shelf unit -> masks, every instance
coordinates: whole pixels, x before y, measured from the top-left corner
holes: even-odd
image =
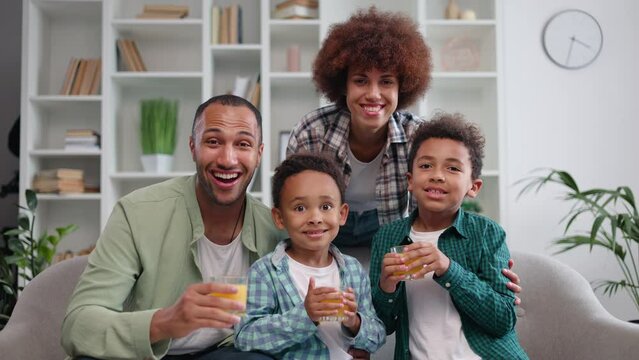
[[[232,91],[236,76],[254,77],[259,74],[261,82],[260,110],[263,116],[263,139],[266,150],[250,191],[270,206],[270,176],[280,160],[280,133],[289,131],[305,113],[327,103],[316,92],[311,80],[312,62],[331,24],[346,20],[355,9],[376,5],[379,9],[404,12],[418,23],[432,50],[434,69],[432,85],[426,96],[408,110],[429,118],[436,109],[462,113],[482,126],[487,138],[484,178],[485,184],[479,199],[488,216],[503,221],[504,205],[503,163],[500,156],[504,131],[501,118],[500,21],[500,0],[473,1],[457,0],[461,8],[474,8],[478,20],[446,20],[443,15],[447,0],[374,1],[370,0],[319,0],[319,18],[310,20],[284,20],[271,18],[276,0],[26,0],[24,5],[22,79],[21,192],[30,187],[33,176],[40,169],[58,167],[76,167],[85,170],[87,181],[100,186],[100,194],[56,195],[39,195],[38,224],[49,229],[71,223],[79,224],[79,230],[60,243],[60,250],[78,250],[94,243],[118,199],[137,188],[195,172],[187,143],[196,106],[213,95]],[[179,100],[178,135],[173,171],[165,174],[144,173],[139,159],[141,153],[138,139],[139,100],[158,97]],[[71,56],[102,59],[102,82],[100,95],[82,96],[57,96]],[[211,7],[238,4],[242,7],[242,44],[211,44]],[[475,40],[482,56],[480,64],[475,71],[443,71],[441,64],[442,48],[451,37],[469,37]],[[102,149],[98,151],[73,152],[63,151],[64,131],[70,128],[94,128],[102,134]],[[115,42],[120,37],[132,38],[137,44],[148,72],[123,71],[118,59]],[[189,6],[189,14],[184,20],[135,19],[145,3],[183,4]],[[286,72],[286,50],[291,45],[300,46],[300,72]]]

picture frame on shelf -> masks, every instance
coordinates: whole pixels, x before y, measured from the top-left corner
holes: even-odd
[[[286,157],[286,152],[287,146],[291,133],[290,131],[281,131],[279,135],[279,163],[281,163]]]

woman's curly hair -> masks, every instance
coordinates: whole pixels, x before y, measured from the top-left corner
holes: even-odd
[[[430,83],[432,66],[430,50],[426,44],[415,22],[408,17],[398,13],[379,11],[373,6],[366,11],[360,10],[345,22],[332,25],[313,64],[313,77],[317,90],[321,92],[330,100],[342,108],[346,107],[346,83],[349,68],[368,70],[375,68],[381,71],[394,72],[399,80],[398,109],[404,109],[412,104],[425,93]]]

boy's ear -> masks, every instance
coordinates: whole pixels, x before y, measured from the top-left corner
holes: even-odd
[[[271,213],[273,221],[277,228],[281,230],[285,230],[285,228],[280,210],[274,207],[271,209]]]
[[[476,179],[472,180],[472,185],[468,192],[467,192],[466,196],[470,198],[474,198],[478,195],[483,184],[483,180],[479,179]]]
[[[349,207],[347,203],[343,203],[340,207],[339,213],[340,215],[340,226],[343,226],[346,222],[348,215],[349,211]]]
[[[408,183],[408,191],[412,192],[412,173],[407,171],[406,176]]]

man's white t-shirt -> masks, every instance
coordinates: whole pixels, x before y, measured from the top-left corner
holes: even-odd
[[[214,243],[203,236],[197,243],[198,249],[198,260],[202,276],[204,282],[208,282],[212,275],[247,275],[249,268],[249,254],[241,243],[241,233],[230,243],[226,245],[219,245]],[[202,350],[223,340],[234,333],[232,329],[201,328],[184,337],[172,340],[168,354],[174,355],[192,353]]]
[[[305,299],[308,291],[309,281],[312,276],[315,280],[315,287],[331,287],[340,288],[340,282],[339,269],[334,258],[330,265],[326,267],[318,268],[305,265],[296,261],[288,255],[290,274],[294,284],[301,298]],[[347,336],[342,330],[340,321],[324,321],[319,323],[318,328],[318,335],[323,342],[328,347],[330,355],[330,360],[345,360],[353,358],[347,352],[349,347],[349,343],[352,338]]]
[[[406,287],[409,322],[409,348],[411,357],[415,359],[444,360],[478,360],[482,359],[472,351],[463,333],[459,314],[446,290],[433,280],[433,271],[423,279],[406,281]],[[439,237],[445,229],[433,232],[418,232],[411,228],[410,238],[415,242],[429,242],[436,245]]]

